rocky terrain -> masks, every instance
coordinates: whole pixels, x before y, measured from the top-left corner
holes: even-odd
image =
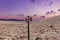
[[[56,17],[52,17],[45,20],[41,22],[42,21],[38,21],[30,22],[30,40],[60,40],[60,16],[54,16]],[[27,27],[27,23],[25,22],[19,22],[5,21],[0,21],[0,40],[28,40],[28,37],[27,32],[28,34],[27,30],[28,28]]]

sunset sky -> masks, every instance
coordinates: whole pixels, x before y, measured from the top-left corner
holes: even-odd
[[[0,0],[0,15],[11,15],[9,14],[14,15],[22,14],[27,15],[35,15],[33,14],[40,15],[46,15],[46,13],[52,11],[52,9],[55,13],[56,16],[58,14],[59,16],[60,12],[58,9],[60,9],[60,0]]]

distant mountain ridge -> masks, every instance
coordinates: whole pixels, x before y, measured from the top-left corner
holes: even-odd
[[[1,21],[26,21],[23,19],[18,20],[20,19],[11,19],[13,18],[9,19],[6,19],[0,18]]]

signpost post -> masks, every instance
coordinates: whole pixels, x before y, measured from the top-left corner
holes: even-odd
[[[28,40],[30,40],[30,29],[29,24],[31,20],[32,22],[32,18],[29,16],[28,15],[26,19],[25,17],[25,19],[28,24]]]

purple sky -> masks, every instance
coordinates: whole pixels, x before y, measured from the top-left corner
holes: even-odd
[[[58,12],[59,14],[58,9],[60,9],[60,0],[37,0],[33,1],[29,0],[0,0],[0,16],[2,14],[3,15],[7,15],[11,14],[16,15],[17,14],[18,16],[18,14],[31,15],[37,14],[38,15],[45,15],[48,10],[50,12],[52,10],[56,12],[56,15]]]

